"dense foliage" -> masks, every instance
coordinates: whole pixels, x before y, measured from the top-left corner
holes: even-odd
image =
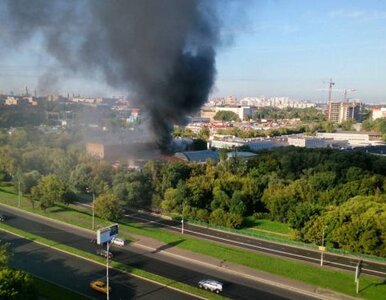
[[[381,133],[382,135],[383,140],[386,141],[386,118],[380,118],[373,121],[370,120],[366,120],[362,125],[365,130],[371,130],[376,131]]]
[[[215,119],[213,120],[224,121],[229,121],[227,122],[236,121],[240,121],[240,120],[239,116],[235,113],[231,111],[218,111],[213,118]]]
[[[284,109],[273,107],[260,107],[257,111],[253,117],[256,119],[268,119],[272,120],[287,119],[299,118],[302,122],[321,122],[325,120],[325,117],[322,111],[320,111],[313,107],[309,108],[296,108],[288,107]]]
[[[42,133],[38,131],[21,129],[9,134],[0,131],[0,175],[3,181],[11,181],[18,190],[19,184],[22,192],[41,208],[46,209],[58,202],[68,203],[79,197],[96,198],[96,213],[105,219],[118,220],[124,208],[149,208],[167,213],[183,214],[187,218],[218,225],[239,228],[243,226],[247,216],[263,217],[289,224],[297,233],[297,238],[302,241],[320,243],[322,228],[326,227],[326,243],[331,246],[370,254],[385,255],[386,236],[383,229],[386,224],[386,158],[358,152],[347,152],[329,149],[309,149],[288,147],[258,152],[256,157],[248,159],[236,158],[226,159],[226,155],[221,155],[222,159],[219,163],[209,161],[205,164],[190,164],[179,162],[167,162],[149,161],[142,170],[128,170],[122,166],[113,168],[110,163],[89,157],[76,142],[80,140],[77,132],[67,132],[52,134]]]
[[[10,255],[7,249],[8,245],[4,243],[0,245],[0,299],[9,300],[29,300],[38,299],[37,293],[33,280],[30,275],[22,271],[10,268],[9,265]]]
[[[180,163],[156,164],[150,163],[145,170],[153,179],[153,208],[168,212],[182,213],[189,218],[229,227],[242,227],[245,216],[255,214],[259,216],[287,223],[298,232],[298,239],[309,242],[320,243],[322,228],[326,226],[327,245],[368,254],[385,255],[386,237],[382,229],[386,222],[386,177],[386,158],[355,152],[350,153],[327,149],[303,149],[287,147],[280,149],[259,152],[256,158],[247,160],[235,159],[222,161],[218,164],[210,163],[203,165],[188,165]]]

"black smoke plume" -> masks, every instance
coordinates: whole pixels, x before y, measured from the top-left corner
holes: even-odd
[[[3,2],[7,17],[3,24],[8,27],[7,36],[12,42],[12,46],[21,46],[27,40],[40,39],[44,44],[47,53],[57,60],[62,68],[68,71],[83,74],[90,72],[101,74],[110,86],[121,89],[125,88],[134,96],[135,104],[145,109],[150,117],[151,128],[155,139],[163,151],[167,150],[171,143],[170,132],[174,124],[183,124],[187,115],[196,111],[207,99],[213,85],[216,72],[215,67],[216,48],[219,44],[219,25],[214,6],[217,1],[207,0],[35,0],[8,0]]]

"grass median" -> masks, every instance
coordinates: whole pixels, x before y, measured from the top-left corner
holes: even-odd
[[[111,260],[111,267],[131,274],[138,277],[178,290],[183,291],[202,298],[207,299],[219,300],[228,298],[223,297],[220,295],[214,294],[204,290],[179,282],[137,268]],[[69,253],[88,260],[104,265],[106,264],[106,260],[100,256],[59,243],[19,229],[3,223],[0,223],[0,230],[15,234],[32,241],[37,242],[48,247]],[[43,292],[50,293],[54,292],[46,288],[42,289]],[[86,298],[79,298],[80,300]],[[77,298],[70,298],[73,299],[79,299]],[[70,299],[68,298],[62,298],[65,299]],[[50,283],[46,283],[46,285]]]
[[[324,268],[294,261],[256,253],[234,247],[227,246],[166,231],[147,224],[143,224],[131,222],[120,223],[120,232],[127,236],[131,234],[135,234],[147,236],[161,241],[166,244],[170,244],[183,249],[203,254],[270,273],[339,292],[352,296],[358,296],[365,299],[383,299],[386,294],[386,284],[383,280],[367,276],[361,276],[360,285],[361,286],[359,295],[355,294],[354,272],[348,272],[340,271],[328,268]],[[44,216],[63,221],[86,228],[90,228],[91,220],[90,214],[86,211],[73,206],[64,206],[60,205],[50,209],[45,213],[37,209],[32,209],[30,204],[23,200],[21,208],[37,213]],[[16,199],[11,199],[5,200],[0,193],[0,201],[13,206],[17,203]],[[96,224],[103,226],[109,224],[96,217]]]

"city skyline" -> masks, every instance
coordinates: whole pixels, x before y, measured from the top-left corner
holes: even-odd
[[[357,89],[348,97],[368,103],[382,103],[386,102],[385,77],[386,61],[385,57],[386,43],[384,36],[386,29],[386,3],[379,1],[323,1],[255,1],[251,0],[243,7],[238,6],[234,11],[223,11],[220,2],[218,8],[221,23],[224,23],[221,31],[223,42],[217,54],[217,74],[215,83],[210,97],[221,97],[233,95],[239,98],[250,96],[284,96],[318,102],[326,100],[328,84],[330,77],[336,83],[334,88],[341,90],[333,93],[334,100],[343,100],[343,89]],[[37,93],[78,93],[91,96],[119,96],[127,94],[127,91],[118,91],[110,87],[97,75],[89,73],[89,76],[64,72],[54,60],[43,49],[41,36],[37,35],[20,47],[13,45],[3,45],[0,63],[0,90],[4,93],[24,91],[27,85],[30,91],[37,89]],[[39,81],[51,81],[51,91],[39,91]],[[56,70],[57,78],[44,78],[45,69]],[[236,4],[240,1],[228,1]],[[8,33],[1,32],[0,36]]]

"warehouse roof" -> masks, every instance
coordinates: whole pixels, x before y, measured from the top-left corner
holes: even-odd
[[[177,157],[183,160],[191,162],[205,162],[210,159],[217,161],[219,160],[219,157],[218,152],[210,150],[202,150],[198,151],[194,151],[178,152],[174,156]]]

